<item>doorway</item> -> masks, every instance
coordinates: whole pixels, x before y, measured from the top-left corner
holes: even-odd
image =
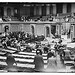
[[[50,37],[50,30],[48,26],[46,28],[46,37]]]
[[[56,30],[56,26],[55,25],[51,25],[51,33],[54,37],[55,36]]]
[[[9,26],[5,26],[4,28],[4,32],[8,32],[9,30]]]

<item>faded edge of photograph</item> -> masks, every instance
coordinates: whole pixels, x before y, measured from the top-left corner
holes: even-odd
[[[75,35],[75,3],[61,2],[40,2],[0,2],[0,73],[12,73],[16,72],[27,73],[75,73]]]

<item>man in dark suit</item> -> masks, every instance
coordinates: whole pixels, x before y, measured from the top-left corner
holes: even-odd
[[[16,67],[14,67],[14,62],[17,66],[17,64],[14,58],[11,53],[6,53],[7,59],[6,57],[6,62],[7,66],[6,69],[8,72],[13,71],[17,71]]]
[[[35,69],[34,70],[39,72],[44,70],[44,63],[42,55],[41,55],[39,50],[36,51],[36,56],[34,58]]]

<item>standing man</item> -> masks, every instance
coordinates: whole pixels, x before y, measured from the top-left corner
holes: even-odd
[[[41,55],[39,50],[36,51],[36,56],[34,58],[35,69],[34,70],[38,72],[40,72],[44,70],[44,63],[42,55]]]
[[[7,59],[6,57],[6,61],[5,59],[7,65],[6,69],[8,72],[17,71],[17,69],[18,68],[14,67],[14,62],[17,66],[17,64],[14,58],[11,53],[6,53]]]
[[[53,52],[54,51],[49,51],[48,55],[47,56],[47,65],[46,72],[57,72],[57,63],[56,58]]]
[[[21,51],[20,46],[20,41],[18,41],[17,44],[17,51]]]

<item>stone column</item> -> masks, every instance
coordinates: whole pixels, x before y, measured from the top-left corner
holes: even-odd
[[[11,7],[11,16],[14,16],[14,9],[15,8]]]
[[[75,4],[71,4],[71,13],[75,13]]]
[[[52,4],[53,8],[53,14],[56,14],[56,4]]]
[[[35,5],[34,10],[34,15],[36,15],[36,10],[37,10]]]
[[[49,15],[50,13],[50,5],[48,3],[46,6],[46,15]]]
[[[67,4],[63,4],[63,13],[67,13]]]
[[[39,6],[39,15],[42,15],[42,8],[43,7]]]
[[[7,16],[7,7],[4,7],[4,16]]]

